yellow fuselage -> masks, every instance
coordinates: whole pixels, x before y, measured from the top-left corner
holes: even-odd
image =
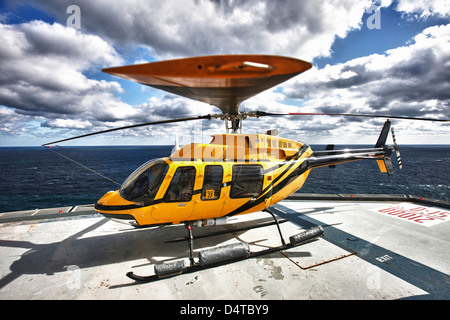
[[[95,207],[97,211],[111,218],[133,219],[140,225],[154,225],[206,219],[250,213],[265,209],[282,200],[302,187],[310,171],[306,165],[302,165],[305,159],[312,154],[311,148],[299,142],[263,134],[222,134],[214,136],[210,144],[202,144],[194,143],[186,145],[172,153],[170,157],[157,160],[165,167],[164,174],[152,195],[137,197],[138,201],[124,200],[124,184],[121,190],[109,192],[99,200]],[[147,175],[143,169],[130,177],[133,181],[126,189],[130,193],[134,183]],[[151,187],[145,185],[144,190]]]

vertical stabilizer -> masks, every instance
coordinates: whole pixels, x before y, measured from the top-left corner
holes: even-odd
[[[376,145],[375,143],[375,148],[384,147],[386,143],[387,137],[388,136],[391,124],[391,123],[388,119],[384,124],[383,128],[378,139]]]
[[[386,143],[387,137],[389,133],[391,125],[391,123],[388,119],[384,124],[383,128],[375,145],[375,148],[384,148],[384,152],[383,159],[377,160],[377,163],[381,172],[387,173],[389,175],[395,174],[394,173],[393,167],[391,159],[392,149],[391,147],[386,147]]]

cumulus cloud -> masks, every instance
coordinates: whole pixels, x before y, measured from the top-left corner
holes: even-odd
[[[0,133],[10,136],[14,136],[14,135],[26,132],[29,129],[27,123],[33,119],[28,116],[15,113],[12,109],[0,106]]]
[[[93,125],[88,121],[84,121],[69,119],[52,119],[45,121],[42,125],[43,127],[62,128],[71,128],[82,129],[89,128]]]
[[[117,2],[102,0],[95,1],[81,0],[75,2],[71,0],[40,0],[31,2],[33,6],[37,6],[54,15],[60,23],[65,23],[68,16],[64,9],[75,3],[81,8],[81,27],[83,31],[99,35],[125,50],[131,46],[143,46],[159,59],[207,54],[234,53],[270,53],[296,56],[305,59],[329,55],[331,45],[336,37],[344,37],[351,30],[360,27],[365,8],[371,5],[371,0],[346,0],[337,2],[309,0],[305,1],[290,0],[280,1],[227,1],[189,0],[181,2],[152,0],[134,1],[129,0]]]
[[[26,133],[30,127],[28,123],[34,120],[41,121],[41,127],[82,130],[100,130],[142,122],[211,113],[215,107],[171,95],[166,95],[160,98],[154,97],[137,105],[131,105],[122,101],[118,95],[125,92],[118,82],[92,79],[85,75],[91,72],[98,72],[103,67],[123,64],[123,60],[113,47],[97,36],[85,34],[57,23],[51,24],[40,21],[13,25],[0,24],[0,34],[4,44],[0,49],[0,67],[2,71],[0,75],[0,131],[4,134]],[[171,130],[169,128],[146,132],[152,134]],[[136,134],[137,129],[127,134]],[[76,135],[74,131],[64,133]],[[55,131],[52,136],[62,133]]]
[[[429,27],[412,39],[411,44],[386,51],[384,54],[375,54],[351,60],[344,63],[333,65],[328,65],[321,69],[315,67],[303,76],[296,79],[285,86],[283,92],[289,98],[303,101],[302,112],[330,112],[386,114],[396,116],[405,116],[439,118],[450,118],[450,80],[448,76],[450,72],[450,25],[445,25]],[[439,131],[440,126],[436,123],[424,125]],[[338,122],[343,120],[335,120],[338,128]],[[352,121],[361,121],[356,118]],[[417,127],[424,124],[416,124]]]
[[[412,15],[416,16],[420,18],[427,18],[433,15],[444,17],[450,17],[450,5],[449,1],[443,0],[399,0],[396,9],[406,14]]]
[[[44,122],[45,126],[67,127],[82,128],[78,123],[91,123],[100,126],[117,121],[135,122],[163,117],[177,116],[194,113],[204,114],[215,110],[209,106],[181,99],[168,98],[163,101],[148,100],[135,107],[124,102],[117,96],[124,91],[117,81],[94,80],[90,75],[104,67],[123,64],[123,60],[115,48],[119,48],[122,53],[132,52],[137,48],[143,48],[158,59],[205,54],[232,53],[267,53],[286,54],[311,59],[316,56],[327,55],[336,36],[343,37],[348,31],[359,27],[361,17],[369,1],[346,0],[336,5],[332,3],[311,1],[284,1],[280,4],[269,1],[186,1],[181,4],[171,1],[75,1],[81,10],[81,30],[64,27],[68,16],[66,9],[74,1],[9,1],[10,8],[14,9],[24,5],[36,7],[55,17],[57,22],[52,24],[41,21],[32,21],[14,25],[0,24],[0,34],[4,44],[0,49],[0,104],[14,109],[16,113],[45,117],[53,121]],[[8,17],[4,15],[2,21],[7,21]]]
[[[0,48],[0,67],[2,71],[0,75],[0,104],[26,111],[42,111],[60,113],[80,113],[84,107],[79,107],[84,96],[96,93],[113,92],[120,92],[121,88],[117,82],[98,81],[88,78],[82,73],[90,68],[120,63],[121,59],[114,49],[97,36],[83,34],[56,23],[52,25],[39,21],[32,22],[15,25],[8,25],[0,24],[0,32],[3,44]]]
[[[0,111],[7,116],[0,120],[0,130],[11,133],[12,118],[25,123],[26,119],[38,119],[44,127],[79,130],[100,130],[142,122],[199,115],[218,112],[215,107],[176,96],[158,94],[133,106],[120,97],[126,91],[117,81],[102,80],[97,74],[102,67],[121,65],[127,62],[151,58],[157,60],[207,54],[250,53],[287,55],[307,60],[330,55],[332,45],[337,37],[345,37],[350,31],[361,28],[364,10],[372,5],[372,1],[347,0],[338,2],[309,0],[305,1],[236,1],[188,0],[183,2],[126,0],[118,2],[78,0],[33,0],[9,1],[12,10],[22,5],[37,7],[56,19],[56,23],[34,21],[11,25],[7,24],[9,15],[0,15],[0,38],[3,44],[0,48]],[[245,102],[240,109],[248,111],[257,109],[274,112],[384,112],[397,115],[432,116],[448,117],[449,87],[449,25],[427,28],[405,46],[320,69],[314,68],[277,88],[269,90]],[[345,123],[342,119],[320,119],[304,118],[294,122],[280,116],[275,122],[291,139],[300,133],[313,139],[315,133],[323,132],[339,136]],[[431,15],[448,16],[447,4],[429,0],[395,1],[397,11],[426,18]],[[81,31],[65,27],[67,17],[66,8],[74,3],[81,8]],[[257,121],[249,120],[244,124],[249,132],[259,132],[273,126],[274,120],[261,118]],[[163,127],[131,130],[120,134],[133,136],[139,132],[152,135],[172,134],[172,125]],[[223,132],[223,125],[215,122],[202,121],[207,130]],[[390,0],[374,2],[383,6],[392,5]],[[178,124],[182,128],[191,130],[188,124]]]
[[[2,43],[0,50],[0,104],[12,109],[16,115],[43,116],[52,118],[63,117],[85,116],[103,110],[98,101],[113,101],[108,106],[104,106],[105,112],[114,114],[115,110],[108,107],[112,104],[121,104],[120,99],[114,95],[124,91],[118,82],[90,79],[84,74],[92,69],[98,69],[102,66],[119,64],[123,62],[119,54],[107,43],[97,36],[84,34],[56,23],[50,24],[40,21],[31,22],[14,25],[0,24],[0,32]],[[76,124],[74,128],[81,128]],[[54,123],[50,121],[47,125]]]
[[[450,72],[450,24],[428,28],[413,38],[413,42],[409,45],[389,50],[384,54],[376,54],[351,60],[346,62],[332,66],[328,65],[322,69],[315,68],[303,77],[299,77],[283,90],[289,98],[304,99],[310,99],[303,105],[307,107],[314,107],[322,111],[331,111],[330,107],[336,107],[335,102],[345,106],[346,111],[361,111],[384,112],[396,115],[428,116],[429,110],[441,117],[450,115],[448,108],[450,97],[450,80],[448,76]],[[341,112],[338,106],[334,111]],[[417,108],[417,104],[421,104],[422,108]]]

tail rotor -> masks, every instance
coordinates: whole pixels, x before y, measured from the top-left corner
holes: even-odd
[[[394,132],[394,128],[392,127],[391,126],[392,140],[393,138],[394,149],[396,153],[397,160],[399,168],[400,169],[402,169],[403,165],[402,166],[402,161],[398,145],[397,145]]]

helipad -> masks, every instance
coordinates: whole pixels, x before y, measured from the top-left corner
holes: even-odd
[[[395,200],[362,198],[342,199],[310,197],[306,201],[304,197],[280,202],[271,209],[281,218],[290,220],[280,224],[284,239],[317,225],[323,226],[325,235],[316,240],[291,249],[195,272],[162,279],[148,283],[139,283],[126,277],[128,270],[140,275],[154,274],[154,264],[185,259],[188,264],[188,245],[186,241],[168,243],[164,241],[187,236],[183,225],[155,228],[137,229],[105,218],[95,213],[90,206],[59,208],[45,211],[0,214],[0,251],[0,299],[142,299],[175,300],[239,300],[364,299],[450,299],[450,228],[448,203],[419,203],[401,197]],[[280,238],[275,224],[263,227],[193,240],[195,261],[199,251],[216,246],[240,242],[247,242],[253,252],[280,245]],[[193,227],[194,236],[205,235],[213,230],[238,228],[272,221],[270,214],[259,212],[254,214],[232,217],[229,225],[206,228]],[[425,222],[424,218],[436,218],[431,224]]]

